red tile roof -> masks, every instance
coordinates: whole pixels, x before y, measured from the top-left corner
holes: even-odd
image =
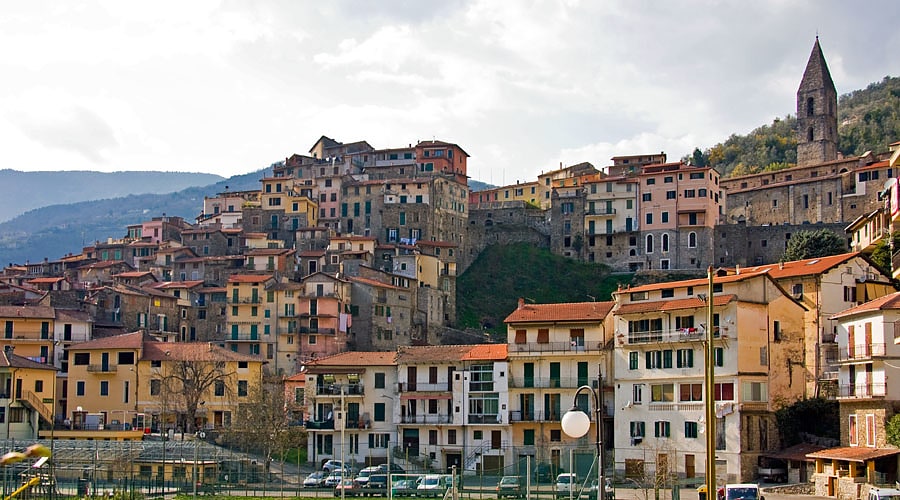
[[[119,278],[136,278],[151,275],[152,277],[152,273],[148,271],[131,271],[127,272],[124,272],[112,275],[112,277]]]
[[[361,277],[348,277],[349,281],[355,282],[366,285],[379,287],[397,290],[404,290],[403,288],[399,287],[389,284],[383,283],[373,279]]]
[[[700,278],[695,279],[657,283],[627,288],[623,288],[614,293],[623,294],[627,294],[637,292],[651,291],[684,287],[705,287],[708,283],[708,278]],[[750,272],[742,269],[740,275],[714,276],[714,284],[732,283],[759,276],[763,272]]]
[[[43,278],[36,278],[26,281],[26,283],[32,284],[53,283],[57,283],[66,279],[63,277],[45,277]]]
[[[640,313],[658,311],[668,311],[686,309],[695,309],[705,307],[705,301],[695,297],[693,298],[678,299],[663,301],[641,301],[628,303],[620,305],[616,310],[616,315]],[[724,306],[733,300],[737,300],[737,296],[732,294],[714,296],[713,306]]]
[[[842,254],[817,258],[786,262],[779,264],[761,265],[748,268],[742,268],[742,274],[744,271],[755,272],[767,272],[775,279],[779,279],[800,276],[821,274],[856,257],[862,255],[858,252],[853,252]]]
[[[868,460],[875,459],[900,454],[900,449],[894,448],[870,448],[869,447],[843,447],[827,449],[812,453],[807,454],[807,457],[816,459],[820,458],[828,460],[842,460],[858,462],[864,462]]]
[[[5,349],[0,349],[0,367],[36,369],[50,370],[57,371],[54,366],[42,363],[36,362],[22,356],[17,355],[13,352],[10,352]]]
[[[507,359],[508,349],[508,344],[488,344],[474,345],[470,351],[461,359],[465,360],[488,360],[501,361]]]
[[[114,349],[140,349],[145,339],[145,335],[143,329],[139,331],[97,339],[71,345],[69,349],[74,350]]]
[[[267,363],[260,357],[238,353],[218,346],[212,343],[200,342],[163,342],[148,340],[143,343],[142,360],[159,361],[242,361]]]
[[[161,289],[175,289],[192,288],[203,285],[204,282],[201,280],[190,280],[186,281],[165,282],[153,285],[154,288]]]
[[[272,279],[272,275],[250,275],[234,274],[229,277],[228,282],[231,283],[263,283],[268,280]]]
[[[873,312],[880,310],[893,310],[900,309],[900,291],[884,296],[848,309],[831,316],[831,319],[837,319],[854,315]]]
[[[473,345],[447,345],[425,346],[399,346],[396,355],[397,364],[446,363],[450,363],[468,360],[505,360],[508,348],[507,344],[477,344]]]
[[[53,307],[45,306],[0,306],[0,317],[7,318],[17,318],[15,317],[30,319],[55,319],[55,311]]]
[[[370,352],[354,351],[349,351],[322,358],[306,363],[309,367],[334,366],[388,366],[397,364],[395,360],[396,353],[392,351],[374,351]]]
[[[505,319],[505,323],[564,321],[603,321],[616,303],[610,301],[597,302],[566,303],[552,304],[522,304]]]

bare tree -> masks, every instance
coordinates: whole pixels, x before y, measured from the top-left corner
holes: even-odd
[[[166,364],[164,373],[161,380],[164,393],[164,399],[168,408],[185,417],[184,425],[187,432],[194,432],[198,410],[207,394],[211,394],[217,387],[228,397],[230,389],[226,381],[234,374],[226,370],[226,363],[219,361],[200,361],[174,360]]]
[[[233,419],[231,428],[226,431],[228,441],[245,449],[255,450],[265,455],[268,464],[274,456],[283,456],[286,452],[303,444],[304,434],[300,427],[291,425],[290,413],[288,409],[288,403],[285,396],[281,377],[267,377],[259,384],[250,388],[248,401],[240,405]]]

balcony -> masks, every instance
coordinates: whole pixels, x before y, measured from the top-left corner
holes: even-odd
[[[229,341],[246,342],[253,342],[261,340],[259,333],[230,333],[225,339]]]
[[[839,387],[839,398],[843,398],[852,399],[857,398],[861,399],[866,398],[882,398],[886,396],[886,384],[882,383],[869,383],[867,384],[841,384]]]
[[[585,215],[592,216],[613,216],[617,213],[615,208],[609,208],[603,207],[601,208],[588,209],[585,211]]]
[[[316,395],[341,395],[342,389],[344,396],[360,396],[364,395],[364,386],[360,384],[326,384],[328,385],[316,386]]]
[[[886,344],[882,343],[874,343],[863,345],[859,344],[838,349],[837,356],[839,362],[866,360],[876,357],[886,356]]]
[[[87,366],[87,371],[90,373],[117,373],[117,365],[101,364],[91,364]]]
[[[434,383],[402,382],[397,384],[398,388],[398,392],[447,392],[451,391],[450,384],[446,382],[442,383]]]
[[[689,342],[693,342],[705,340],[706,336],[706,332],[701,328],[685,328],[681,329],[628,332],[627,336],[620,334],[620,344],[624,342],[629,344],[666,343]],[[715,339],[719,337],[719,327],[715,327],[714,335]]]
[[[449,415],[433,414],[427,414],[423,415],[401,415],[399,424],[446,424],[450,423],[451,419]]]
[[[517,410],[509,412],[511,422],[533,422],[560,421],[562,413],[560,410],[552,410],[548,413],[540,410]]]
[[[304,334],[322,334],[335,335],[335,328],[319,328],[299,327],[299,333]]]
[[[597,379],[573,377],[552,378],[548,377],[509,377],[508,382],[510,388],[539,388],[543,389],[550,388],[557,388],[576,389],[581,386],[589,384],[596,389],[597,383]]]
[[[261,302],[260,297],[232,297],[229,301],[229,303],[234,304],[260,304]]]
[[[573,344],[570,340],[570,342],[552,342],[520,343],[509,344],[509,352],[532,354],[530,353],[562,353],[585,352],[599,352],[602,346],[602,342],[587,342],[581,345],[577,342]]]
[[[503,424],[502,415],[498,414],[468,414],[468,424]]]
[[[318,421],[306,421],[306,428],[309,430],[334,430],[335,426],[333,418],[332,420]]]

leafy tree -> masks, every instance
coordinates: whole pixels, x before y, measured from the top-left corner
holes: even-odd
[[[892,242],[885,238],[882,238],[876,245],[870,256],[871,261],[886,275],[891,275],[892,265],[892,247],[895,251],[900,249],[900,231],[892,233]]]
[[[801,231],[793,235],[788,242],[786,249],[782,257],[782,261],[791,261],[836,255],[847,251],[846,241],[838,235],[832,231],[827,229],[818,229],[820,230]]]
[[[692,154],[692,165],[699,167],[705,167],[707,164],[707,157],[699,148],[695,148]]]
[[[840,439],[840,425],[839,406],[837,401],[823,398],[812,398],[798,401],[790,405],[785,406],[777,410],[775,414],[782,447],[788,447],[803,442],[802,434],[808,434],[814,436],[835,439]]]
[[[291,425],[287,402],[282,381],[279,377],[269,377],[250,389],[247,402],[241,404],[233,417],[231,429],[226,430],[226,439],[232,444],[242,448],[259,452],[265,455],[267,464],[275,457],[285,458],[287,452],[305,444],[305,435],[300,427]]]
[[[894,446],[900,446],[900,414],[894,414],[888,421],[886,425],[886,438],[888,443]]]

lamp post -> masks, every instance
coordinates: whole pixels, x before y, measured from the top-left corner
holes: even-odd
[[[593,397],[596,421],[596,444],[597,462],[598,496],[597,500],[605,500],[605,486],[603,478],[602,443],[602,375],[598,375],[598,391],[587,385],[583,385],[576,390],[573,407],[562,416],[561,423],[562,430],[570,437],[579,438],[583,436],[590,430],[590,419],[589,415],[577,407],[577,399],[579,394],[583,392],[590,393]]]
[[[714,271],[711,264],[708,268],[708,287],[706,299],[707,313],[705,377],[705,389],[706,449],[707,453],[706,476],[707,500],[717,499],[715,468],[715,437],[716,430],[714,393],[715,379],[715,351],[713,342],[715,337],[714,316]]]

